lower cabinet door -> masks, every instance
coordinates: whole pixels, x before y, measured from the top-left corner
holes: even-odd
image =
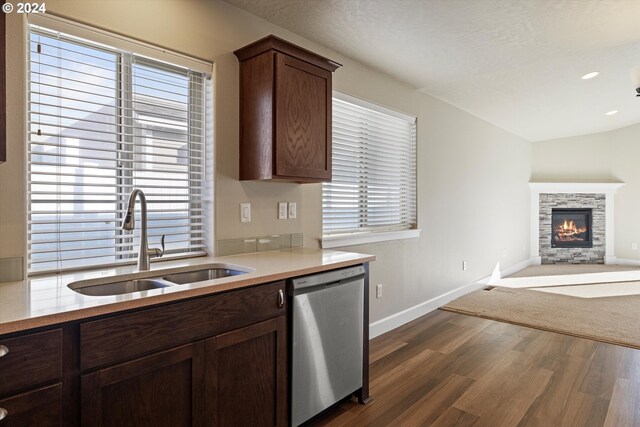
[[[206,341],[207,424],[222,427],[231,426],[235,427],[287,426],[286,345],[286,318],[282,316],[214,337]]]
[[[204,396],[204,341],[161,352],[112,367],[105,368],[81,377],[81,420],[83,426],[112,426],[116,427],[135,426],[171,427],[202,426],[204,410],[202,405]]]
[[[31,391],[6,398],[0,399],[0,426],[5,427],[27,427],[36,426],[40,427],[61,426],[62,403],[61,398],[62,386],[59,384]]]

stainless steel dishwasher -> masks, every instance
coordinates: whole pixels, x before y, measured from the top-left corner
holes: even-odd
[[[330,406],[353,393],[362,387],[363,373],[363,308],[365,268],[360,265],[288,280],[288,294],[292,297],[291,390],[291,425],[298,426]]]

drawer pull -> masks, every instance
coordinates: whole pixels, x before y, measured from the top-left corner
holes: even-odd
[[[277,306],[278,308],[282,308],[284,305],[284,293],[282,289],[281,288],[278,292]]]
[[[5,409],[1,407],[0,408],[0,420],[1,420],[5,419],[8,415],[8,411]]]
[[[0,357],[2,357],[9,353],[9,351],[8,347],[4,346],[5,345],[0,345]]]

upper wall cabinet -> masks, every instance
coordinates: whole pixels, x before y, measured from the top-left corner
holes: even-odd
[[[331,132],[332,72],[342,65],[271,35],[233,52],[240,60],[240,180],[267,180],[272,179],[305,182],[331,181]]]
[[[6,15],[4,12],[0,12],[0,164],[6,161],[6,69],[6,59],[5,61],[6,53],[5,37],[6,29]]]

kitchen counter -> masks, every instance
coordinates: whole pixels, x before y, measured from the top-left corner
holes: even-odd
[[[173,301],[232,290],[318,272],[374,261],[376,256],[345,252],[303,248],[260,252],[221,257],[203,257],[152,263],[150,271],[136,272],[136,265],[44,276],[38,276],[19,282],[0,284],[0,335],[36,328]],[[183,285],[113,296],[86,296],[69,289],[67,284],[78,281],[90,281],[96,284],[119,280],[150,277],[192,270],[194,266],[205,266],[213,263],[241,266],[253,270],[247,273],[188,285]]]

